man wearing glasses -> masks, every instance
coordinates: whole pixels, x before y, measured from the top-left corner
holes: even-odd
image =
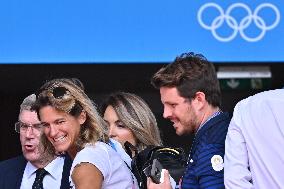
[[[31,108],[37,97],[33,94],[24,99],[24,100],[20,107],[19,121],[15,125],[15,129],[20,135],[20,139],[23,155],[4,161],[0,163],[0,189],[42,189],[44,188],[65,189],[69,188],[69,173],[72,162],[69,156],[57,156],[44,149],[46,149],[41,142],[42,127],[35,111],[32,111]]]

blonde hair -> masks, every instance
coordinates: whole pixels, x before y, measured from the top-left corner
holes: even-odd
[[[80,133],[76,142],[76,147],[78,151],[85,147],[85,143],[91,143],[93,144],[100,140],[107,142],[108,140],[107,131],[107,127],[104,121],[100,116],[96,109],[96,107],[92,101],[85,93],[82,87],[76,84],[73,79],[61,78],[63,79],[55,79],[47,82],[40,88],[34,108],[38,113],[41,108],[49,105],[60,111],[66,112],[72,116],[76,117],[80,115],[84,111],[86,114],[86,120],[80,128]]]
[[[108,96],[106,100],[101,109],[103,114],[108,106],[112,106],[114,109],[120,121],[122,121],[125,127],[131,130],[137,141],[137,146],[138,152],[144,149],[148,146],[153,145],[155,146],[162,145],[159,129],[157,125],[156,119],[153,113],[145,101],[140,97],[134,94],[123,92],[117,92]]]

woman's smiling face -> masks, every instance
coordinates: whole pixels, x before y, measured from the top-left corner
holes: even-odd
[[[48,139],[52,144],[57,152],[67,152],[71,155],[73,155],[68,152],[72,152],[75,147],[75,142],[77,141],[80,131],[81,125],[85,122],[86,118],[85,116],[82,116],[83,113],[77,117],[75,117],[65,112],[61,111],[58,110],[53,107],[48,105],[43,107],[39,110],[39,113],[40,119],[44,126],[44,132]]]

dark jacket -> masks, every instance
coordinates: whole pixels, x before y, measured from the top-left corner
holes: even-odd
[[[22,156],[18,156],[18,157],[13,158],[0,162],[0,189],[20,189],[21,184],[24,171],[27,163],[26,159]],[[69,156],[65,156],[64,164],[62,176],[61,185],[60,189],[69,189],[69,179],[70,169],[72,164],[72,160]]]
[[[225,140],[229,124],[231,118],[228,113],[221,113],[215,117],[214,117],[204,124],[201,128],[197,133],[193,142],[192,147],[189,158],[188,163],[187,169],[182,181],[182,189],[196,189],[200,188],[207,189],[221,189],[225,188],[224,183],[224,176],[223,161],[225,150]]]

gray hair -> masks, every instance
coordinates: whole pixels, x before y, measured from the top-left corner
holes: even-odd
[[[23,101],[20,106],[20,111],[19,115],[22,111],[26,110],[31,111],[35,111],[33,110],[32,109],[32,108],[36,100],[36,95],[34,94],[30,94],[32,95],[27,96]]]

